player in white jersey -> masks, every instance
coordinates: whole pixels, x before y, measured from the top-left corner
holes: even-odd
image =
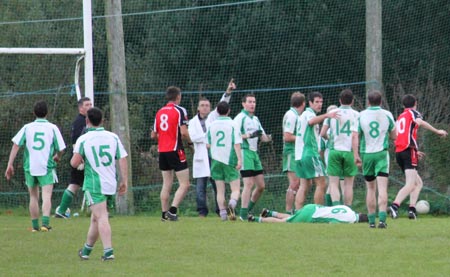
[[[334,110],[322,115],[318,116],[315,114],[321,111],[323,103],[323,98],[321,92],[313,92],[308,95],[309,106],[298,119],[297,128],[297,132],[295,144],[295,159],[297,164],[296,171],[297,176],[300,177],[300,187],[296,196],[295,205],[296,210],[297,210],[303,207],[306,197],[306,192],[310,190],[311,182],[314,179],[316,187],[314,197],[314,204],[323,204],[326,187],[325,171],[323,163],[320,157],[319,150],[320,141],[319,132],[319,125],[325,118],[338,117],[338,111]]]
[[[57,126],[47,121],[46,118],[48,111],[47,105],[45,101],[39,101],[34,104],[34,114],[37,118],[34,122],[24,125],[12,140],[13,144],[9,158],[8,165],[5,174],[8,181],[14,174],[14,161],[21,146],[25,146],[23,165],[25,173],[25,182],[28,188],[30,198],[29,207],[33,232],[42,231],[50,231],[49,219],[51,210],[51,198],[54,184],[57,180],[55,168],[62,155],[63,151],[66,147],[61,134]],[[39,228],[39,190],[40,186],[42,191],[42,226]]]
[[[207,202],[207,188],[208,182],[210,183],[215,195],[217,195],[217,191],[215,181],[210,176],[210,158],[208,154],[206,133],[209,126],[219,115],[215,108],[211,113],[211,106],[210,102],[207,98],[201,97],[198,103],[198,112],[189,122],[188,129],[189,135],[194,147],[194,151],[192,165],[192,174],[195,182],[197,209],[199,217],[206,217],[209,213]],[[236,86],[232,78],[229,83],[226,91],[219,102],[223,101],[230,102],[232,91],[236,89]],[[216,196],[214,196],[214,201],[216,205],[215,212],[219,215],[219,206],[217,202]]]
[[[257,151],[259,138],[261,138],[261,142],[271,142],[271,136],[266,134],[260,123],[258,118],[254,115],[256,106],[256,100],[255,95],[251,94],[243,96],[242,103],[243,109],[234,119],[240,132],[243,142],[241,146],[242,150],[242,157],[243,161],[241,169],[241,177],[242,175],[244,185],[241,198],[241,205],[240,216],[241,220],[246,220],[248,213],[253,207],[264,191],[265,187],[262,165]],[[252,191],[253,185],[256,188]]]
[[[85,174],[83,188],[85,194],[86,204],[90,207],[91,213],[91,221],[85,245],[78,253],[82,260],[87,260],[99,236],[102,242],[104,250],[102,260],[105,261],[114,259],[111,236],[111,228],[109,222],[106,199],[110,195],[114,195],[117,189],[116,170],[116,160],[119,160],[120,176],[120,184],[118,190],[118,195],[123,195],[127,192],[128,171],[126,158],[127,154],[118,136],[100,126],[102,122],[102,113],[100,109],[94,107],[88,110],[87,115],[87,120],[88,132],[79,137],[74,148],[73,156],[70,162],[73,168],[77,168],[80,164],[84,163]]]
[[[381,108],[382,94],[378,91],[372,91],[367,95],[369,107],[360,113],[359,123],[360,145],[360,150],[362,161],[362,167],[367,186],[366,203],[368,211],[369,224],[370,228],[376,228],[375,223],[377,202],[376,195],[378,189],[378,213],[379,223],[378,228],[386,228],[387,208],[388,197],[387,193],[389,170],[389,138],[395,139],[396,135],[394,118],[390,112]]]
[[[219,116],[210,126],[207,133],[208,144],[210,151],[212,161],[211,166],[211,177],[215,180],[217,189],[217,200],[220,211],[219,213],[222,220],[227,220],[227,212],[225,204],[225,182],[230,183],[231,192],[230,199],[228,203],[228,215],[231,221],[236,219],[235,210],[240,193],[240,184],[239,171],[242,165],[241,147],[242,139],[238,128],[235,123],[228,115],[230,111],[229,104],[223,100],[217,106],[217,111]]]
[[[338,109],[340,115],[339,119],[325,119],[320,135],[326,139],[329,139],[329,154],[327,160],[327,171],[329,182],[330,193],[333,205],[341,205],[341,198],[339,186],[339,181],[342,176],[344,179],[344,205],[351,207],[353,199],[353,186],[354,178],[358,171],[357,164],[361,164],[361,160],[355,160],[354,153],[359,157],[358,152],[357,138],[358,134],[358,121],[359,113],[351,108],[353,101],[353,92],[349,89],[345,89],[341,92],[339,100],[341,105]],[[330,138],[328,135],[330,132]]]
[[[291,96],[291,107],[285,114],[283,118],[283,161],[282,170],[287,173],[289,184],[286,194],[286,213],[293,213],[294,207],[295,197],[300,185],[300,178],[296,176],[295,169],[296,165],[295,158],[295,143],[298,117],[303,111],[305,107],[305,96],[299,92],[294,92]]]
[[[321,135],[320,149],[320,153],[323,160],[327,169],[328,166],[328,158],[330,150],[329,143],[330,145],[330,140],[331,136],[330,129],[328,129],[327,134],[328,139],[326,139],[322,136]],[[330,189],[329,182],[328,183],[325,196],[325,206],[332,206],[332,202],[330,193]],[[344,192],[344,187],[343,178],[340,178],[340,188],[342,195]],[[335,105],[331,105],[327,107],[327,112],[339,108]]]
[[[316,204],[307,204],[302,209],[298,210],[292,215],[269,210],[267,209],[263,209],[259,217],[249,217],[249,222],[286,223],[352,223],[367,222],[367,214],[358,214],[349,207],[344,205],[338,205],[330,207]]]

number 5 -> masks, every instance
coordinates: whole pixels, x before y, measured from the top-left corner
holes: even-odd
[[[46,134],[42,132],[36,132],[34,135],[33,141],[37,144],[41,144],[31,147],[35,150],[39,150],[38,151],[43,149],[45,145],[45,142],[43,138],[40,137],[42,137]]]
[[[95,161],[96,168],[97,167],[101,166],[100,165],[99,157],[102,158],[106,156],[108,160],[107,162],[103,162],[102,160],[101,164],[106,167],[112,164],[112,157],[110,153],[106,150],[109,150],[110,146],[108,145],[100,145],[99,148],[98,154],[97,156],[97,152],[94,146],[91,147],[92,151]]]

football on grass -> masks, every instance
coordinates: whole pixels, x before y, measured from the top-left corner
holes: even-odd
[[[416,203],[416,209],[417,213],[421,214],[425,214],[429,213],[430,209],[430,205],[428,201],[425,200],[421,200]]]

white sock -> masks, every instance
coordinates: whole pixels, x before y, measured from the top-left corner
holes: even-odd
[[[227,220],[227,211],[225,209],[221,209],[220,212],[220,216],[223,221]]]
[[[229,201],[229,206],[232,206],[230,207],[235,208],[237,205],[237,201],[235,199],[231,198]]]

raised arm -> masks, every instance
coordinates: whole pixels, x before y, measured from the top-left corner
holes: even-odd
[[[439,136],[442,137],[446,137],[448,134],[447,130],[437,129],[430,124],[426,121],[420,118],[418,118],[417,120],[416,118],[416,122],[420,127],[424,127],[424,128],[433,132]]]
[[[226,101],[228,104],[231,99],[231,95],[234,89],[235,91],[236,87],[236,86],[234,82],[234,79],[231,79],[229,83],[225,93],[222,96],[219,102]],[[207,122],[208,122],[207,125],[208,125],[219,117],[219,115],[217,111],[217,104],[213,111],[208,115]]]
[[[339,110],[337,109],[335,109],[325,114],[320,115],[312,118],[308,121],[308,125],[312,126],[313,125],[318,124],[322,122],[327,118],[339,118]]]

